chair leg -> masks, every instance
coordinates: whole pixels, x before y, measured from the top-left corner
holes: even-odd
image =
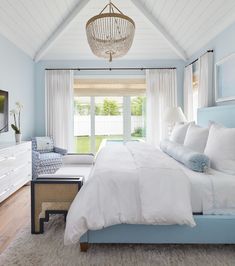
[[[82,243],[80,243],[80,251],[83,252],[87,252],[88,248],[89,248],[89,244],[86,242]]]

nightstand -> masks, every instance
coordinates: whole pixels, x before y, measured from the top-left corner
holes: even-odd
[[[58,178],[38,178],[31,181],[31,234],[42,234],[44,231],[44,222],[49,221],[49,214],[64,214],[65,218],[72,202],[76,195],[80,189],[83,183],[83,177],[78,177]]]

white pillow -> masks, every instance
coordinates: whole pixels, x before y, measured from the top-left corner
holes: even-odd
[[[188,128],[191,123],[187,123],[185,124],[176,124],[173,129],[170,137],[170,140],[177,143],[182,144],[184,143],[185,136]]]
[[[184,142],[184,146],[185,146],[191,149],[200,153],[203,153],[205,149],[205,145],[206,147],[209,132],[209,128],[203,128],[197,125],[191,124],[188,128],[185,138]]]
[[[235,128],[226,128],[221,126],[217,124],[212,124],[210,128],[207,142],[206,147],[204,153],[210,158],[211,162],[211,167],[217,170],[227,173],[231,174],[235,174]]]

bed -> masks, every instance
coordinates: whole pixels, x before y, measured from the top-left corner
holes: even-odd
[[[193,216],[196,225],[194,228],[187,225],[157,225],[135,224],[121,224],[109,226],[105,228],[97,230],[88,230],[80,239],[80,246],[82,251],[86,251],[90,243],[142,243],[146,244],[161,243],[180,243],[184,244],[188,243],[219,244],[235,244],[235,213],[226,214],[222,215],[212,210],[208,206],[208,213],[207,210],[207,206],[212,200],[208,200],[204,197],[204,204],[202,201],[202,195],[204,187],[211,187],[211,177],[219,181],[222,177],[226,184],[226,188],[230,188],[230,195],[235,189],[233,176],[214,171],[207,175],[202,177],[202,174],[192,172],[191,170],[188,170],[181,166],[189,178],[192,185],[191,200]],[[235,106],[220,106],[216,107],[199,109],[198,114],[198,125],[206,126],[211,119],[228,127],[235,127]]]

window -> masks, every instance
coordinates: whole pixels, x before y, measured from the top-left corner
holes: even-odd
[[[118,96],[120,97],[115,96],[117,97],[95,97],[95,133],[96,151],[97,151],[101,143],[104,139],[108,139],[123,140],[123,97]]]
[[[91,151],[91,136],[90,134],[91,130],[90,125],[91,127],[91,115],[90,110],[91,112],[91,106],[90,97],[74,97],[74,134],[75,140],[74,138],[75,151],[82,153],[88,152]]]
[[[145,87],[144,79],[142,82],[132,84],[128,80],[128,85],[122,81],[116,84],[112,80],[112,84],[108,83],[109,85],[107,89],[104,89],[106,84],[104,80],[102,80],[102,85],[98,82],[85,84],[84,81],[75,83],[74,100],[74,136],[75,152],[97,152],[103,140],[120,140],[143,139],[145,136]],[[129,87],[135,88],[131,92],[127,92]],[[80,83],[80,89],[75,85]],[[142,88],[136,90],[137,87]],[[114,88],[116,88],[114,93]]]
[[[135,97],[131,97],[131,138],[134,139],[138,139],[143,138],[145,137],[146,121],[146,117],[145,113],[146,107],[146,97],[144,96],[133,96]]]

